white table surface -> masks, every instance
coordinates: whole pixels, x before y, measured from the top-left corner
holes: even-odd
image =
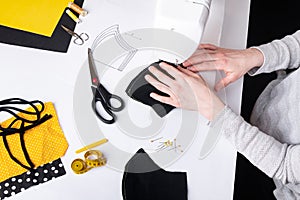
[[[120,1],[116,0],[105,0],[91,1],[85,0],[83,7],[90,12],[86,17],[82,18],[83,23],[76,26],[75,32],[87,32],[91,38],[82,46],[71,44],[67,53],[59,53],[48,51],[3,44],[0,44],[0,72],[1,76],[0,83],[1,99],[13,97],[19,97],[30,100],[38,99],[45,102],[50,101],[55,104],[61,126],[69,143],[68,151],[62,159],[67,173],[66,175],[37,186],[32,187],[10,198],[15,200],[56,199],[111,199],[115,200],[122,199],[121,189],[122,173],[105,167],[95,169],[83,175],[77,175],[73,173],[70,167],[72,160],[83,155],[76,155],[74,151],[83,145],[76,130],[73,113],[73,93],[76,80],[80,68],[87,58],[86,50],[90,46],[97,35],[106,28],[114,24],[119,24],[123,31],[150,27],[155,16],[156,0],[145,1],[135,0]],[[212,152],[203,160],[197,159],[200,148],[194,145],[178,160],[166,169],[172,171],[186,171],[188,175],[188,196],[190,200],[206,199],[204,200],[232,199],[233,193],[235,170],[236,152],[228,141],[221,137]],[[250,0],[225,0],[225,5],[223,25],[219,39],[211,36],[218,27],[210,26],[204,33],[203,42],[219,43],[223,47],[245,49],[246,43]],[[240,112],[242,88],[242,79],[226,88],[226,101],[236,113]],[[221,4],[222,0],[212,0],[215,7]],[[218,14],[211,12],[209,18],[214,17]],[[197,140],[203,140],[204,136],[199,135]],[[169,8],[172,9],[172,3]]]

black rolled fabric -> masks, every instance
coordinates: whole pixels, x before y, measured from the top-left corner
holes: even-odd
[[[61,24],[74,31],[76,23],[64,12],[57,25],[51,37],[49,37],[20,30],[15,29],[0,25],[0,42],[2,43],[14,45],[27,47],[39,49],[48,50],[58,52],[67,52],[71,40],[71,36],[62,29]],[[80,6],[84,5],[83,4],[84,0],[76,0],[73,2]]]
[[[187,177],[186,172],[169,172],[162,169],[155,163],[143,149],[140,149],[128,162],[125,167],[125,171],[123,176],[122,185],[122,190],[123,200],[187,200]]]
[[[167,75],[174,79],[174,78],[159,66],[160,62],[164,62],[173,66],[173,67],[177,67],[179,66],[175,64],[161,60],[159,61],[151,64],[137,75],[130,83],[126,90],[127,95],[135,100],[144,104],[147,105],[151,106],[154,110],[160,117],[164,117],[166,115],[172,110],[176,107],[163,103],[162,103],[150,97],[150,93],[154,92],[162,96],[168,96],[168,95],[158,90],[147,82],[144,77],[148,74],[148,75],[152,75],[150,71],[147,69],[151,66],[155,67],[162,72]],[[182,67],[182,63],[178,65]]]

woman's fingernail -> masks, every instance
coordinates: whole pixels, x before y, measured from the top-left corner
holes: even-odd
[[[149,75],[145,75],[144,77],[146,81],[147,80],[148,82],[149,78]]]
[[[155,67],[154,66],[150,66],[149,69],[149,71],[153,72],[151,71],[153,71]]]
[[[159,63],[160,68],[161,67],[167,64],[163,63],[165,62],[160,62],[162,63]]]
[[[192,65],[193,64],[189,61],[187,60],[182,63],[183,65],[183,66],[187,67]]]

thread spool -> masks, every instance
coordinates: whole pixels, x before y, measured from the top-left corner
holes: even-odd
[[[69,2],[68,5],[68,7],[72,9],[74,11],[82,16],[86,16],[88,13],[88,12],[80,7],[76,4],[72,2]]]
[[[71,19],[72,19],[77,23],[81,23],[81,21],[71,10],[67,9],[66,12]]]

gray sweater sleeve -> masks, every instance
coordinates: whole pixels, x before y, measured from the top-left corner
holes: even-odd
[[[268,73],[273,72],[278,70],[287,69],[298,68],[300,64],[300,31],[298,31],[293,34],[287,36],[280,40],[275,40],[269,43],[255,47],[251,47],[257,49],[261,51],[264,56],[264,62],[262,66],[261,67],[257,67],[253,69],[248,72],[250,75],[256,75],[262,73]]]
[[[260,131],[257,127],[253,126],[243,120],[242,116],[235,114],[230,108],[226,107],[219,116],[215,123],[222,123],[222,127],[221,131],[224,136],[233,144],[237,151],[244,155],[250,162],[256,166],[270,177],[280,180],[284,183],[300,183],[300,145],[290,145],[281,143],[272,137]]]

